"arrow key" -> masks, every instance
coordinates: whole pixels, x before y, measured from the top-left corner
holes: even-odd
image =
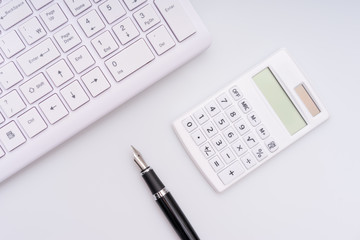
[[[93,97],[95,97],[109,88],[110,88],[110,84],[98,66],[81,77],[82,80],[86,87],[89,91]]]
[[[89,99],[89,98],[83,89],[78,81],[75,81],[70,84],[64,88],[60,90],[60,92],[63,97],[70,108],[73,111],[77,109],[90,100]]]
[[[68,112],[64,105],[60,99],[57,94],[54,94],[39,104],[39,106],[41,110],[44,114],[48,121],[52,124],[56,123],[57,122],[61,119],[68,115]]]
[[[57,87],[58,87],[67,81],[73,78],[74,76],[73,72],[71,70],[65,61],[62,59],[53,65],[49,67],[46,71],[55,85]]]

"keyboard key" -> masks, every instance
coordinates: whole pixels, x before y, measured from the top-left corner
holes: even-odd
[[[67,81],[74,77],[74,75],[67,64],[62,58],[61,60],[51,66],[46,70],[51,79],[55,85],[57,87],[58,87]]]
[[[40,73],[26,82],[20,86],[20,89],[28,102],[31,104],[43,97],[47,94],[53,90],[53,89],[45,77],[43,73]]]
[[[72,13],[75,17],[76,16],[83,12],[90,7],[91,7],[92,4],[91,3],[89,0],[75,0],[77,1],[71,0],[64,0],[69,9]]]
[[[236,107],[232,105],[233,106],[231,106],[227,109],[225,110],[226,116],[232,121],[230,122],[234,122],[241,118],[241,115],[237,107]]]
[[[144,32],[146,31],[155,25],[160,22],[160,19],[151,5],[147,5],[135,13],[134,12],[134,17],[137,22],[141,28]]]
[[[226,185],[230,183],[244,173],[244,169],[239,161],[237,161],[227,167],[218,174],[219,177],[223,183],[224,184]]]
[[[25,0],[12,0],[0,7],[0,25],[6,30],[13,26],[33,13],[32,12],[32,11],[28,4],[27,4]]]
[[[136,8],[142,4],[146,2],[146,0],[124,0],[124,1],[126,5],[130,11]]]
[[[57,122],[61,119],[68,115],[68,111],[67,110],[57,95],[58,94],[54,94],[39,104],[39,106],[41,110],[44,114],[48,121],[52,124],[53,124]]]
[[[0,128],[0,140],[3,144],[5,147],[7,151],[11,151],[26,142],[26,139],[21,131],[14,121],[12,121]]]
[[[184,40],[196,32],[196,30],[191,20],[190,20],[181,4],[181,2],[177,0],[155,0],[154,2],[161,14],[164,18],[167,23],[177,39],[180,42]]]
[[[70,108],[73,111],[77,109],[83,105],[90,100],[89,98],[81,86],[78,81],[75,81],[70,84],[64,88],[60,90],[60,92],[63,97]]]
[[[75,69],[77,73],[79,73],[90,67],[91,65],[95,64],[95,61],[90,54],[85,46],[83,46],[81,47],[72,53],[68,55],[68,58],[70,62]]]
[[[154,56],[149,48],[143,39],[140,39],[108,60],[105,63],[107,67],[113,76],[116,81],[120,81],[132,73],[145,65],[153,60]],[[136,55],[138,57],[132,57]]]
[[[15,115],[21,111],[22,110],[26,108],[26,106],[24,102],[16,90],[12,90],[11,92],[0,98],[0,106],[3,111],[8,118],[9,118]]]
[[[31,138],[32,138],[47,128],[47,125],[36,109],[35,107],[34,107],[29,110],[23,114],[18,117],[18,120],[21,126],[30,139]]]
[[[92,96],[95,97],[97,96],[109,88],[110,88],[110,84],[98,66],[81,77],[82,80]]]
[[[106,20],[109,24],[113,23],[115,21],[126,14],[126,12],[125,10],[120,3],[119,0],[109,0],[99,6],[99,9]]]
[[[8,89],[13,86],[19,82],[23,79],[23,77],[13,62],[10,62],[4,66],[3,65],[0,69],[0,82],[5,89]]]
[[[62,10],[59,6],[58,4],[54,4],[48,8],[41,13],[40,16],[49,30],[52,31],[64,24],[68,21],[67,17],[65,15]]]
[[[68,25],[61,30],[54,34],[54,37],[57,42],[64,53],[68,51],[76,46],[81,43],[81,39],[80,38],[74,29],[72,25]]]
[[[46,65],[61,55],[51,40],[48,38],[23,54],[17,58],[17,60],[21,68],[25,73],[25,74],[29,76],[30,75],[42,67]]]
[[[0,39],[0,47],[4,53],[6,57],[10,58],[11,57],[22,50],[25,49],[25,46],[22,41],[18,35],[15,31],[11,31]]]
[[[175,43],[164,26],[161,26],[159,27],[147,35],[147,37],[153,47],[158,55],[162,55],[164,53],[168,50],[175,46]]]
[[[54,0],[30,0],[35,9],[39,10],[40,9],[48,4]]]
[[[91,42],[97,52],[101,58],[103,58],[107,56],[119,48],[118,44],[117,44],[112,36],[108,30],[97,37],[92,40]]]
[[[1,146],[0,148],[0,158],[6,155],[5,154],[5,153],[3,149],[2,148]]]
[[[105,27],[105,26],[101,19],[95,10],[92,10],[85,15],[78,19],[78,22],[87,37],[91,37]]]
[[[46,35],[46,32],[42,26],[39,21],[36,17],[33,17],[21,26],[19,28],[21,34],[24,38],[27,43],[30,44],[31,44],[37,41]]]
[[[121,43],[122,44],[124,45],[139,35],[139,32],[132,21],[131,22],[130,18],[126,18],[119,23],[114,26],[113,29],[114,32],[117,37]]]

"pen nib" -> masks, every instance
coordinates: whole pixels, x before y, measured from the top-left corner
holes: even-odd
[[[135,147],[131,145],[131,146],[133,150],[134,159],[135,163],[139,166],[142,171],[148,168],[149,167],[143,159],[140,153]]]

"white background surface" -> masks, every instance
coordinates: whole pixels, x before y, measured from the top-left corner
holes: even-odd
[[[171,191],[201,238],[208,239],[360,239],[360,195],[359,186],[360,180],[359,125],[360,81],[359,77],[360,57],[360,1],[347,1],[292,1],[240,0],[218,1],[192,0],[193,4],[213,35],[213,44],[207,51],[64,144],[0,185],[0,240],[111,239],[177,239],[176,235],[154,201],[132,160],[130,144],[136,146]],[[187,155],[170,127],[173,120],[281,47],[285,47],[307,76],[331,115],[329,120],[247,177],[221,194],[215,192],[201,175]]]

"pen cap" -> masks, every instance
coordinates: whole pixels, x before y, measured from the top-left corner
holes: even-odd
[[[158,193],[160,191],[165,188],[164,184],[161,181],[156,174],[152,169],[146,169],[148,170],[144,171],[142,176],[145,181],[150,189],[151,193],[154,194]]]

